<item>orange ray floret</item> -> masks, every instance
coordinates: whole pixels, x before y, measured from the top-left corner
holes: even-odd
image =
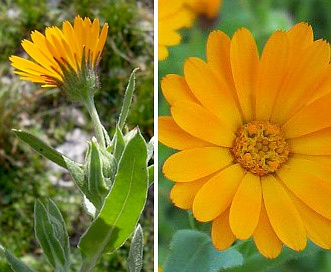
[[[67,75],[73,72],[79,76],[81,70],[87,68],[95,70],[100,60],[102,51],[105,43],[108,30],[108,24],[104,24],[100,33],[100,24],[98,19],[94,19],[92,23],[88,17],[83,19],[79,16],[76,16],[73,27],[68,21],[63,22],[62,30],[57,27],[48,27],[45,31],[45,35],[37,31],[33,31],[31,34],[32,41],[22,40],[22,47],[34,61],[30,61],[16,56],[9,57],[13,67],[17,69],[15,73],[21,75],[22,79],[28,80],[34,82],[43,83],[42,87],[60,87],[65,83]]]

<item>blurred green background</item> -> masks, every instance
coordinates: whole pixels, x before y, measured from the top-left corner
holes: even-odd
[[[1,0],[0,9],[0,189],[0,243],[26,262],[39,271],[51,271],[50,267],[46,265],[34,236],[33,227],[33,206],[36,198],[51,197],[58,205],[66,220],[72,247],[72,271],[78,271],[80,259],[79,253],[75,248],[81,235],[85,230],[91,219],[83,210],[81,195],[73,185],[67,173],[56,168],[15,138],[12,128],[24,129],[41,138],[54,147],[61,146],[63,150],[77,151],[82,158],[87,147],[86,140],[93,136],[93,127],[87,113],[81,104],[69,102],[58,89],[41,89],[39,85],[21,81],[13,72],[7,57],[13,54],[27,57],[20,45],[21,39],[30,39],[30,31],[37,30],[43,33],[47,26],[61,26],[66,19],[72,23],[76,15],[93,19],[99,17],[102,26],[106,21],[109,25],[108,36],[99,66],[101,87],[95,98],[97,108],[104,126],[112,133],[118,116],[126,86],[131,72],[136,67],[140,68],[136,75],[136,90],[131,112],[128,121],[128,127],[139,126],[147,141],[153,136],[153,18],[154,6],[152,0],[73,0]],[[153,188],[150,188],[149,197],[140,222],[144,230],[145,247],[143,271],[153,271],[153,249],[154,245],[153,230]],[[126,262],[129,245],[129,240],[122,248],[112,255],[104,256],[96,270],[101,271],[127,271]],[[0,256],[0,271],[11,271],[4,260]]]
[[[259,47],[260,52],[268,36],[274,31],[278,29],[288,30],[292,26],[297,23],[303,21],[307,22],[312,25],[314,33],[315,39],[324,39],[330,42],[331,36],[331,0],[228,0],[224,0],[219,13],[219,17],[213,21],[209,21],[204,18],[197,19],[192,28],[180,30],[183,39],[181,44],[169,48],[169,56],[167,60],[163,61],[159,61],[159,81],[167,74],[175,73],[183,76],[183,64],[185,59],[189,57],[199,57],[205,60],[205,46],[207,37],[209,32],[214,29],[220,29],[231,37],[236,30],[241,27],[247,27],[253,34]],[[180,210],[172,205],[169,196],[172,183],[163,177],[161,173],[161,169],[165,159],[175,151],[159,143],[159,175],[158,190],[159,198],[158,202],[159,246],[159,264],[162,265],[169,254],[169,244],[175,232],[180,229],[190,228],[190,217],[187,211]],[[331,271],[331,253],[320,250],[317,253],[307,257],[296,259],[274,268],[269,271],[276,272],[280,271],[293,272],[298,272],[313,271],[320,272]],[[169,108],[162,95],[159,84],[158,104],[159,102],[159,116],[169,115]],[[200,228],[209,234],[209,224],[203,224]]]

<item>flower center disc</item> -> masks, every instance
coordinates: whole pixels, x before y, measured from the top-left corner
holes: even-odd
[[[278,125],[272,124],[267,121],[252,121],[241,126],[236,133],[236,138],[232,150],[236,162],[240,163],[242,167],[256,175],[263,176],[274,172],[282,166],[287,161],[289,153],[289,146],[285,139],[284,135],[281,129]]]

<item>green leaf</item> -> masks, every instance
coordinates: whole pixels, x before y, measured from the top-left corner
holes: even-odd
[[[91,201],[99,212],[101,208],[104,200],[108,192],[104,179],[102,168],[101,155],[99,151],[96,140],[92,139],[89,143],[89,147],[88,152],[86,158],[85,172],[87,180],[87,182],[85,185],[84,192],[87,197]]]
[[[124,125],[128,115],[130,106],[132,101],[133,94],[135,87],[135,73],[138,69],[139,68],[135,68],[131,74],[129,80],[126,90],[122,107],[121,111],[119,116],[118,125],[120,129],[123,129]]]
[[[59,211],[55,211],[55,206],[51,203],[51,212],[47,209],[41,201],[37,200],[35,204],[35,234],[38,241],[43,251],[46,256],[48,261],[53,267],[57,272],[66,272],[69,266],[68,241],[65,241],[67,236],[66,231],[63,234],[61,229],[66,227],[62,226],[58,227],[63,223],[57,220]],[[54,229],[54,224],[56,226]]]
[[[106,199],[103,207],[98,216],[93,222],[90,227],[82,237],[78,246],[82,254],[83,263],[81,271],[92,271],[96,263],[104,252],[110,253],[122,245],[132,233],[138,221],[146,200],[148,180],[146,163],[147,155],[146,144],[138,129],[137,129],[133,138],[127,143],[120,162],[114,184]]]
[[[149,186],[150,185],[154,182],[154,165],[150,165],[148,168]]]
[[[114,136],[115,142],[114,154],[114,158],[119,162],[122,155],[123,151],[125,147],[125,142],[124,137],[122,133],[120,128],[117,125],[116,128],[116,132]]]
[[[242,255],[238,251],[231,249],[221,252],[215,249],[211,243],[210,236],[202,232],[191,230],[178,230],[174,236],[171,245],[171,252],[169,257],[164,264],[164,272],[189,272],[193,271],[206,272],[218,271],[227,267],[231,267],[241,265],[243,261]]]
[[[317,246],[310,242],[309,241],[306,248],[304,251],[298,252],[292,250],[286,247],[284,247],[281,254],[277,258],[273,259],[268,259],[262,256],[257,250],[253,241],[252,240],[248,240],[238,244],[238,246],[234,246],[241,252],[245,252],[244,258],[244,262],[242,266],[230,268],[224,271],[231,272],[243,272],[250,271],[259,272],[266,271],[274,267],[280,266],[286,262],[297,258],[302,257],[313,254],[320,250]]]
[[[134,234],[131,242],[129,254],[128,259],[128,268],[129,272],[140,272],[142,268],[143,262],[143,231],[140,225],[141,224],[138,224],[134,232]]]
[[[0,252],[1,250],[4,254],[6,258],[8,263],[13,271],[18,272],[37,272],[31,268],[19,259],[13,255],[12,256],[11,252],[1,246],[0,247]]]
[[[43,156],[47,158],[55,163],[60,166],[67,169],[66,163],[63,155],[59,152],[45,143],[43,141],[31,134],[20,130],[13,130],[17,136],[19,138],[26,143],[36,151]]]
[[[50,223],[52,224],[55,235],[58,239],[63,248],[66,260],[69,265],[70,254],[70,250],[69,237],[66,229],[66,225],[63,217],[55,202],[50,199],[48,199],[48,206],[47,204],[48,211],[48,215]]]

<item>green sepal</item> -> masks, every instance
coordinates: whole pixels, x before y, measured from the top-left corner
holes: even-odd
[[[138,224],[134,232],[130,247],[128,259],[128,268],[129,272],[140,272],[142,268],[143,262],[143,231],[140,225],[141,224]]]
[[[83,54],[81,64],[77,71],[70,65],[68,63],[64,64],[61,61],[57,60],[56,61],[61,68],[61,70],[63,73],[63,81],[58,81],[58,86],[61,90],[65,92],[68,98],[73,101],[77,101],[85,103],[88,98],[86,97],[93,97],[95,93],[99,88],[99,79],[97,71],[93,66],[90,59],[85,56],[85,50],[83,50]]]
[[[35,272],[37,271],[31,268],[19,259],[13,255],[12,255],[10,251],[0,245],[0,253],[2,250],[2,252],[6,258],[7,261],[11,269],[15,272]]]
[[[52,266],[56,272],[64,272],[68,271],[69,263],[69,240],[64,221],[60,212],[56,206],[54,202],[50,203],[45,206],[41,201],[37,200],[35,204],[35,234],[38,241],[43,251],[46,256],[48,261]]]
[[[130,106],[132,102],[133,93],[135,88],[135,72],[140,68],[135,68],[132,72],[130,76],[128,84],[125,92],[124,99],[121,111],[119,116],[118,125],[120,129],[123,129],[124,125],[128,115]]]
[[[127,144],[125,148],[118,167],[118,171],[112,188],[106,199],[101,211],[85,233],[81,238],[78,246],[82,254],[83,263],[81,271],[92,271],[97,262],[103,253],[110,253],[119,247],[124,243],[134,230],[144,206],[147,197],[148,177],[146,161],[147,157],[147,149],[146,144],[138,129],[135,129],[135,134]]]

